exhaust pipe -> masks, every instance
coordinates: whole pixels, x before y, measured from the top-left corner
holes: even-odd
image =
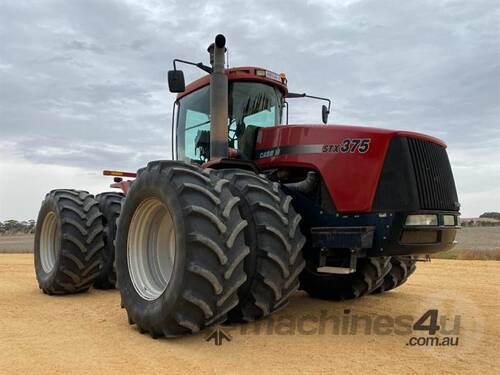
[[[215,39],[215,42],[208,47],[208,51],[210,54],[210,62],[212,66],[212,71],[210,79],[210,114],[211,118],[210,137],[210,160],[217,158],[226,158],[228,154],[228,79],[224,68],[226,47],[225,49],[226,39],[222,34],[218,34]]]

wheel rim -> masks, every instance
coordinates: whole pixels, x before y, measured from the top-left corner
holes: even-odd
[[[141,297],[146,300],[155,300],[165,291],[172,276],[176,250],[176,243],[175,230],[171,214],[162,202],[155,198],[144,200],[135,211],[130,225],[128,237],[127,259],[129,272],[134,288]]]
[[[43,270],[47,273],[51,272],[56,262],[56,259],[59,248],[59,243],[57,233],[57,218],[55,212],[49,212],[45,217],[43,222],[41,231],[40,248],[40,255],[41,263]]]

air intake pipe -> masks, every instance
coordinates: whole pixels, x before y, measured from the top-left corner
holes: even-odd
[[[225,59],[226,47],[225,49],[226,39],[222,34],[218,34],[215,39],[215,42],[208,47],[208,51],[210,54],[210,62],[212,66],[212,71],[210,79],[210,118],[211,122],[210,135],[210,159],[221,158],[227,157],[228,153],[228,78],[225,72]]]
[[[289,189],[297,191],[304,194],[308,194],[313,192],[313,191],[317,186],[318,182],[318,178],[317,173],[313,171],[308,171],[305,179],[301,181],[293,183],[284,183],[283,185]]]

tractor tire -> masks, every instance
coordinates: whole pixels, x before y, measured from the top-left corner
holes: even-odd
[[[238,289],[246,280],[243,263],[250,250],[245,244],[243,231],[248,223],[241,218],[237,205],[238,199],[231,194],[226,180],[220,179],[210,171],[183,162],[169,161],[156,161],[148,163],[147,167],[139,170],[137,178],[131,187],[124,202],[119,220],[116,247],[116,260],[117,282],[123,305],[127,312],[129,323],[137,325],[141,333],[148,332],[154,339],[161,336],[173,337],[194,333],[210,325],[222,323],[227,317],[227,313],[238,304]]]
[[[43,292],[50,295],[57,295],[77,293],[87,291],[92,285],[102,269],[103,263],[103,251],[104,247],[102,217],[98,207],[98,203],[89,192],[63,189],[54,190],[47,194],[39,212],[35,234],[34,258],[36,277]]]
[[[411,275],[415,272],[416,268],[416,260],[412,259],[412,257],[408,256],[406,257],[403,256],[399,257],[391,257],[391,269],[389,273],[384,277],[384,280],[380,287],[373,291],[374,294],[385,292],[398,287],[405,283]]]
[[[300,287],[298,278],[305,266],[301,251],[306,241],[299,228],[300,215],[296,213],[291,204],[292,199],[281,190],[278,183],[273,183],[264,176],[260,176],[252,172],[239,169],[229,169],[216,172],[220,177],[230,181],[229,187],[234,195],[240,198],[239,208],[241,216],[249,223],[245,230],[245,240],[250,249],[250,254],[245,260],[245,268],[248,278],[238,291],[240,302],[238,306],[229,313],[229,322],[247,322],[256,320],[266,316],[287,304],[289,297]]]
[[[309,263],[300,277],[301,285],[301,289],[305,290],[311,297],[329,300],[347,300],[361,297],[370,293],[379,287],[383,283],[385,275],[391,270],[390,257],[370,257],[358,259],[357,270],[353,273],[344,275],[338,274],[317,273]]]
[[[102,218],[104,227],[104,241],[105,245],[103,253],[104,263],[103,269],[94,283],[94,287],[98,289],[111,289],[115,288],[116,280],[116,274],[114,265],[115,255],[115,242],[117,227],[117,220],[120,214],[122,201],[125,199],[125,194],[114,192],[106,192],[96,195],[96,199],[99,204],[99,208],[103,216]]]

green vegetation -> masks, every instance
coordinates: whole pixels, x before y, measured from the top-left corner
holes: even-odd
[[[500,213],[496,212],[485,212],[478,217],[482,218],[486,218],[500,220]]]
[[[472,250],[460,250],[454,249],[449,251],[435,254],[431,255],[431,258],[436,259],[446,259],[469,260],[500,260],[500,249],[496,249]]]
[[[0,223],[0,235],[24,234],[30,234],[34,233],[36,224],[35,220],[22,221],[12,220],[8,220]]]
[[[478,217],[480,218],[465,218],[461,219],[461,225],[464,227],[483,227],[496,226],[500,226],[500,213],[496,212],[485,212]]]

